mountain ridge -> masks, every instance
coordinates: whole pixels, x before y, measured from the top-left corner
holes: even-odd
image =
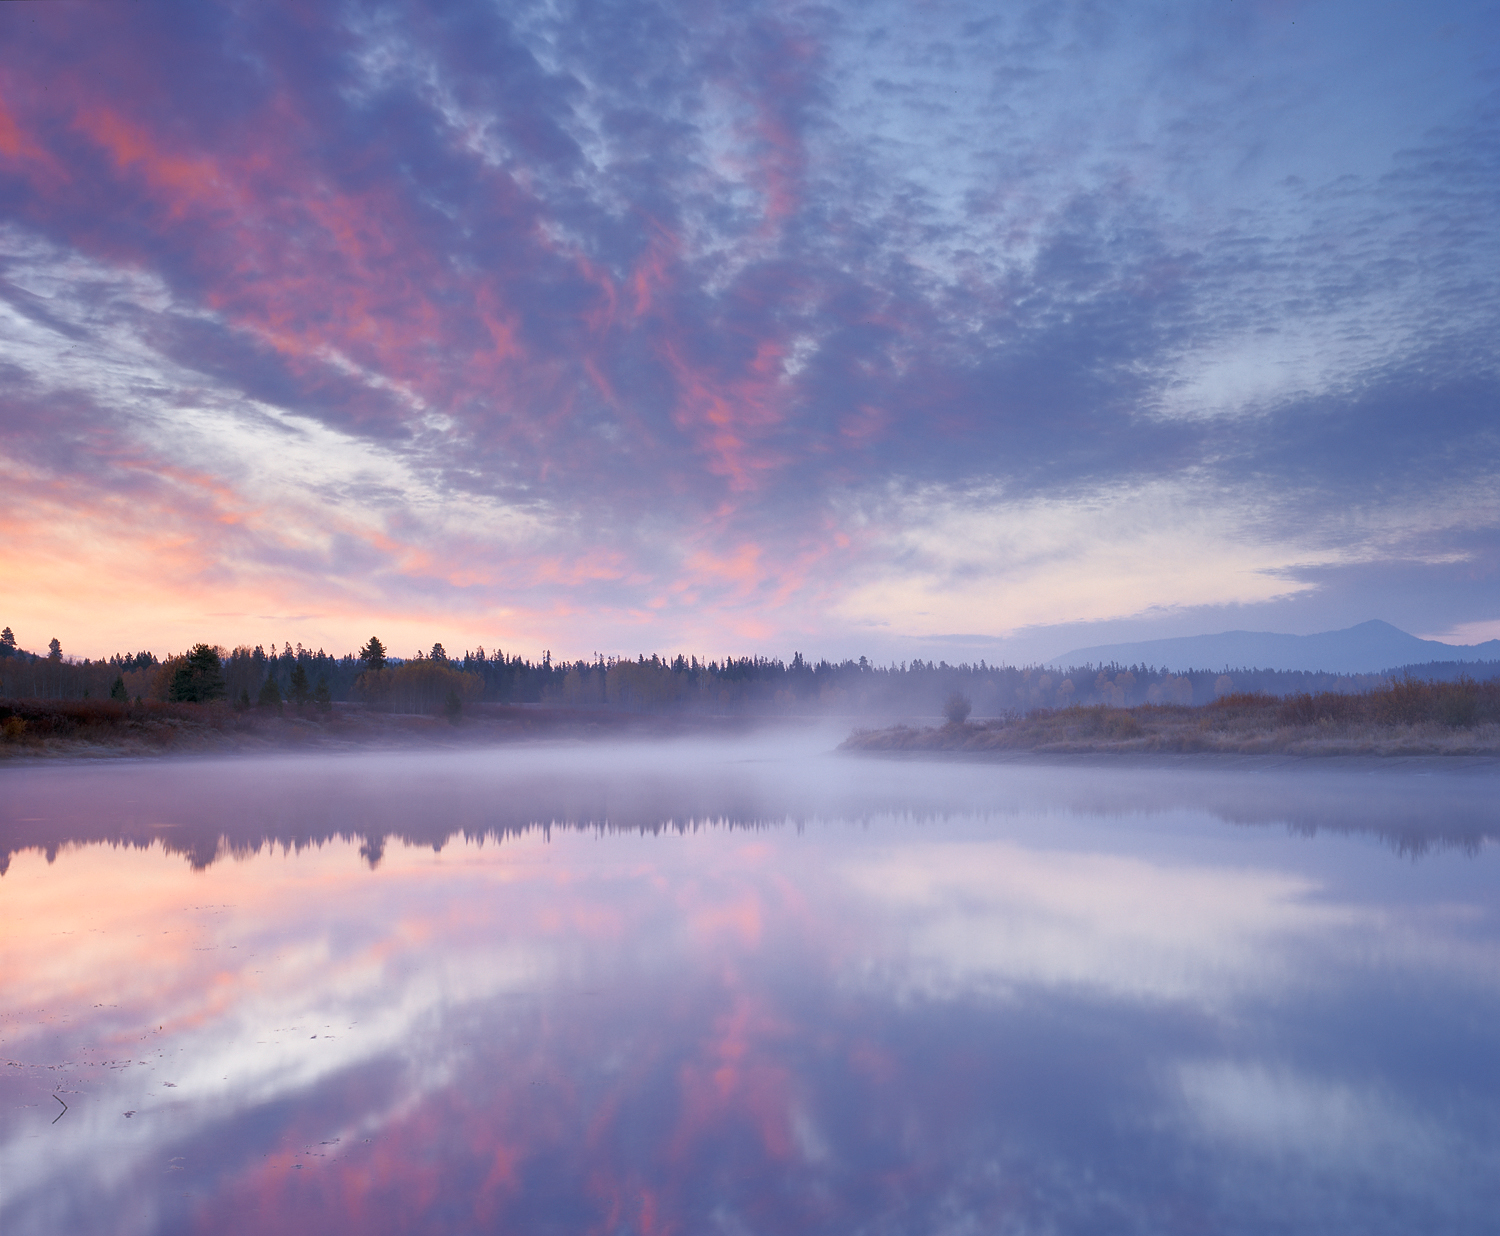
[[[1265,669],[1341,673],[1375,673],[1403,665],[1437,661],[1480,661],[1500,659],[1500,638],[1475,645],[1453,645],[1414,636],[1382,620],[1373,619],[1349,628],[1307,635],[1241,631],[1092,646],[1071,650],[1045,660],[1044,665],[1063,667],[1087,664],[1146,664],[1177,672],[1193,669]]]

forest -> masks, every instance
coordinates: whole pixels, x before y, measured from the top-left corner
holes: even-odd
[[[7,626],[0,634],[0,699],[223,702],[243,708],[286,707],[329,709],[337,702],[402,713],[433,713],[486,703],[645,713],[683,712],[720,715],[938,716],[947,697],[959,692],[971,702],[975,717],[1019,716],[1037,709],[1102,704],[1117,708],[1148,704],[1200,705],[1231,694],[1255,693],[1280,697],[1323,693],[1358,694],[1405,676],[1437,681],[1500,678],[1500,662],[1442,662],[1396,667],[1379,674],[1350,675],[1242,668],[1172,672],[1147,665],[1088,665],[1062,669],[914,660],[879,667],[862,657],[840,661],[745,657],[646,656],[554,661],[549,651],[538,660],[478,648],[450,655],[440,642],[410,658],[389,658],[377,637],[359,651],[337,656],[291,644],[227,648],[206,643],[163,658],[147,650],[91,660],[69,658],[56,638],[44,654],[21,649]]]

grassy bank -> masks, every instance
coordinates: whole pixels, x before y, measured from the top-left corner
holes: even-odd
[[[1500,755],[1500,682],[1428,682],[1401,680],[1369,692],[1304,694],[1280,698],[1259,694],[1232,694],[1202,706],[1154,704],[1122,709],[1101,705],[1037,710],[1024,716],[923,727],[900,725],[886,729],[854,731],[841,750],[874,753],[956,752],[976,755],[1018,751],[1069,753],[1149,752],[1308,755]]]
[[[450,747],[529,739],[649,736],[673,737],[683,733],[743,729],[744,721],[700,717],[680,718],[530,706],[471,704],[456,718],[383,712],[341,702],[322,712],[312,706],[237,710],[225,704],[124,703],[106,700],[0,700],[0,760],[123,756],[140,757],[176,754],[374,748]]]

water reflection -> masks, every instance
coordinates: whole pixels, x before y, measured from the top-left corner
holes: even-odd
[[[4,1232],[331,1231],[1482,1231],[1499,1206],[1500,1078],[1492,1059],[1500,995],[1493,773],[1216,771],[873,764],[813,757],[786,745],[757,751],[688,745],[662,750],[547,749],[477,756],[15,769],[4,772],[2,998]]]
[[[564,745],[446,754],[396,754],[88,764],[4,769],[5,802],[0,803],[0,875],[16,851],[38,847],[52,857],[64,845],[93,841],[162,846],[204,868],[225,853],[245,853],[267,844],[297,849],[337,838],[359,838],[368,863],[379,864],[387,840],[441,847],[452,837],[498,839],[541,827],[677,832],[704,824],[751,828],[824,819],[856,820],[899,813],[915,819],[1060,810],[1107,818],[1160,813],[1174,808],[1203,812],[1228,823],[1282,827],[1310,836],[1323,832],[1372,834],[1406,855],[1456,847],[1470,852],[1500,837],[1495,761],[1458,759],[1333,763],[1250,758],[1205,764],[1193,757],[1136,763],[1069,758],[995,765],[890,762],[824,755],[837,739],[832,734],[763,736],[755,742]]]

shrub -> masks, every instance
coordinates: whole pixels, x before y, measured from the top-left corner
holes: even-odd
[[[1264,714],[1277,709],[1284,701],[1268,694],[1255,692],[1231,692],[1218,697],[1206,706],[1204,710],[1207,715],[1223,720],[1240,717],[1250,714]]]
[[[1469,728],[1478,723],[1480,710],[1478,695],[1474,692],[1449,691],[1442,699],[1439,706],[1439,719],[1446,725],[1456,728]]]
[[[1366,702],[1364,697],[1333,692],[1321,692],[1317,694],[1302,693],[1286,697],[1278,710],[1278,719],[1281,723],[1297,726],[1313,725],[1322,722],[1348,723],[1365,719]]]
[[[972,710],[972,704],[968,697],[960,692],[954,692],[949,696],[944,705],[943,712],[949,723],[955,725],[960,725],[966,721]]]
[[[1500,681],[1476,682],[1468,677],[1451,682],[1421,681],[1409,676],[1363,694],[1324,693],[1292,695],[1281,702],[1277,718],[1284,724],[1306,726],[1325,722],[1339,724],[1358,723],[1396,725],[1440,724],[1458,729],[1500,719]]]

